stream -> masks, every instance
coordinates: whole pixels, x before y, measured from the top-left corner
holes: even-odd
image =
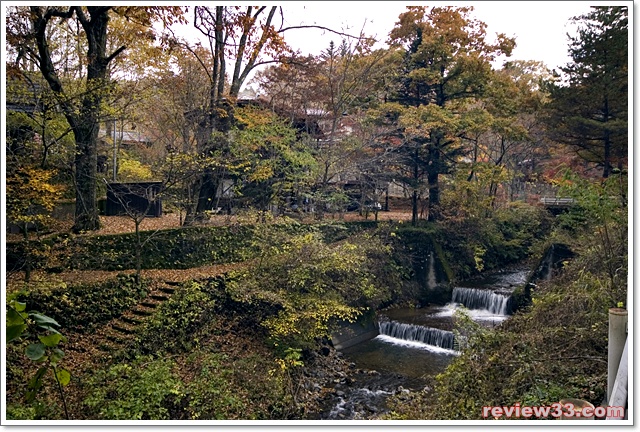
[[[337,383],[334,388],[333,397],[327,400],[317,419],[338,420],[365,420],[386,412],[386,402],[389,396],[411,391],[429,391],[429,379],[442,372],[458,353],[455,349],[453,333],[453,314],[459,306],[464,304],[473,320],[489,328],[497,326],[510,316],[509,296],[516,287],[525,283],[529,269],[515,269],[460,283],[453,289],[451,302],[445,305],[420,308],[401,308],[388,310],[378,315],[379,336],[341,350],[345,360],[351,363],[354,372],[346,382]]]

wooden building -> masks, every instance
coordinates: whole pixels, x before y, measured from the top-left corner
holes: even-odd
[[[113,182],[107,184],[106,216],[129,215],[135,214],[138,215],[144,214],[151,217],[162,217],[162,199],[158,196],[162,189],[162,182],[149,182],[119,183]]]

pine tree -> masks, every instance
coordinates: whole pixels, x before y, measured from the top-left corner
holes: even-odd
[[[492,75],[491,61],[501,54],[509,55],[515,44],[514,40],[499,33],[496,44],[490,44],[486,39],[486,24],[470,17],[473,7],[435,7],[429,10],[425,7],[409,7],[407,12],[400,15],[399,21],[389,36],[392,42],[405,45],[405,56],[400,76],[399,89],[395,99],[401,105],[421,111],[417,117],[421,119],[421,134],[415,134],[407,143],[408,160],[413,164],[413,222],[417,220],[417,190],[421,175],[426,175],[429,192],[429,220],[435,219],[440,202],[439,175],[448,172],[460,151],[459,138],[464,131],[455,129],[454,124],[465,104],[472,102],[483,95]]]
[[[602,166],[602,177],[606,178],[610,175],[615,163],[621,171],[627,158],[628,144],[628,7],[616,6],[598,7],[587,14],[573,18],[579,25],[577,35],[570,38],[569,52],[573,61],[560,69],[565,75],[565,79],[551,86],[552,103],[550,103],[548,120],[556,140],[575,149],[582,158]]]

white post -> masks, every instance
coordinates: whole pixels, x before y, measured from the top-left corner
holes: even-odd
[[[624,349],[617,374],[615,380],[615,384],[608,402],[608,406],[615,407],[627,407],[628,389],[628,340],[625,340]],[[625,415],[621,416],[617,415],[615,416],[608,416],[606,420],[620,420],[625,419]]]
[[[609,308],[609,315],[608,350],[608,362],[607,395],[607,401],[611,400],[612,393],[620,362],[627,337],[626,332],[626,328],[628,316],[628,310],[620,308]]]

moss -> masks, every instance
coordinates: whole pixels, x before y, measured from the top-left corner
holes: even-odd
[[[147,289],[144,285],[139,288],[134,275],[126,275],[122,274],[101,283],[64,285],[38,289],[22,294],[19,299],[27,304],[27,309],[36,310],[55,319],[63,328],[83,333],[89,332],[98,326],[119,315],[131,307],[147,294]]]
[[[455,280],[455,275],[447,259],[441,246],[436,240],[432,239],[434,251],[436,252],[436,255],[447,277],[447,281],[452,282]]]
[[[144,251],[142,255],[142,269],[186,269],[211,264],[218,264],[242,261],[255,257],[257,252],[253,239],[256,233],[256,227],[249,224],[217,227],[186,227],[155,231],[143,231],[140,236]],[[32,259],[32,267],[57,271],[64,269],[120,271],[135,268],[134,249],[138,243],[134,233],[72,237],[65,235],[55,235],[41,242],[43,247],[51,251],[50,256],[40,253],[37,260]],[[374,221],[356,221],[343,223],[303,224],[275,224],[268,227],[276,232],[273,238],[278,238],[277,233],[287,234],[301,234],[313,231],[319,232],[327,243],[343,240],[357,233],[376,228],[379,224]],[[20,269],[24,264],[25,251],[23,242],[7,242],[7,269]]]
[[[415,278],[420,287],[420,301],[425,304],[432,303],[443,304],[449,301],[451,297],[451,289],[450,284],[457,278],[442,247],[437,239],[439,229],[431,225],[422,227],[402,227],[397,230],[401,243],[402,253],[411,257],[413,265]],[[429,286],[429,278],[430,264],[427,258],[433,252],[436,287]]]

